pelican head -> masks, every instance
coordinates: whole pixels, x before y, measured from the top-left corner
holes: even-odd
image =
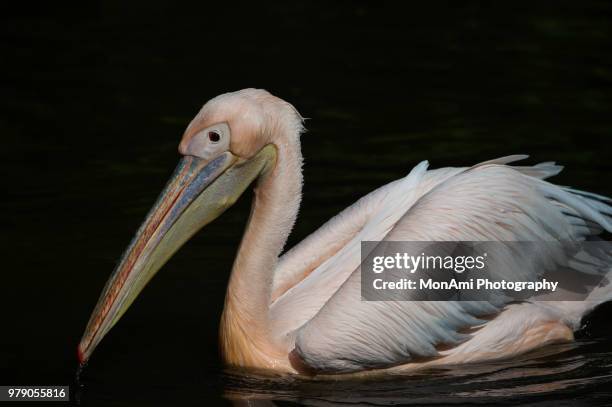
[[[118,321],[146,285],[172,255],[195,233],[230,207],[254,180],[264,178],[276,167],[279,147],[298,143],[302,120],[293,106],[263,90],[246,89],[241,91],[220,95],[207,102],[188,126],[179,145],[179,151],[182,156],[173,174],[131,242],[106,285],[90,318],[78,348],[78,356],[81,363],[85,363],[102,339]]]

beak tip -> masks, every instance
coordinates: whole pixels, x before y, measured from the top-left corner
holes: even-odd
[[[81,344],[79,344],[79,346],[77,348],[77,357],[80,365],[84,365],[86,361],[85,356],[85,355],[81,346]]]

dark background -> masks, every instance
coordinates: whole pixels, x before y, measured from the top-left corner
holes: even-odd
[[[206,100],[218,94],[247,87],[262,87],[294,104],[307,120],[308,133],[302,136],[306,182],[303,205],[290,245],[302,239],[321,223],[375,187],[404,175],[422,159],[429,159],[432,167],[467,165],[506,154],[531,153],[530,163],[554,160],[568,167],[554,182],[612,196],[612,116],[612,3],[604,1],[510,2],[447,1],[394,3],[357,1],[319,2],[194,2],[108,1],[75,3],[37,2],[3,2],[0,8],[0,126],[3,193],[0,215],[2,258],[2,326],[0,333],[0,384],[70,384],[83,404],[137,405],[220,402],[222,393],[229,390],[292,401],[445,402],[525,402],[589,405],[608,400],[612,343],[609,325],[610,305],[599,308],[579,335],[579,346],[541,362],[550,373],[538,376],[524,364],[498,367],[515,378],[483,382],[454,379],[453,373],[388,384],[309,385],[240,378],[223,372],[217,358],[217,328],[228,274],[248,213],[250,194],[187,245],[162,270],[113,331],[104,340],[76,385],[76,346],[104,282],[178,160],[177,145],[185,126]],[[476,390],[497,389],[483,395]]]

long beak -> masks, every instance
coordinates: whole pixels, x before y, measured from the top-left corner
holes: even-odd
[[[210,161],[188,155],[181,159],[174,173],[125,252],[119,264],[108,281],[90,318],[78,348],[78,356],[81,364],[85,363],[101,340],[122,316],[150,280],[178,249],[201,228],[216,218],[235,202],[248,186],[254,180],[263,172],[267,171],[276,158],[276,150],[273,145],[268,145],[252,158],[248,160],[239,159],[228,151]]]

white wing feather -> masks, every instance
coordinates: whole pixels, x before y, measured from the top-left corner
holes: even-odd
[[[282,336],[289,334],[311,319],[346,280],[360,263],[360,240],[382,240],[395,224],[418,198],[436,185],[466,168],[447,168],[424,172],[428,162],[422,162],[409,173],[406,177],[383,186],[362,198],[333,218],[282,257],[275,273],[274,283],[275,291],[283,291],[272,303],[270,313],[272,324],[272,331]]]
[[[612,230],[610,218],[612,208],[603,202],[607,198],[597,197],[556,186],[541,180],[561,171],[553,162],[530,167],[510,167],[500,164],[510,161],[502,159],[466,169],[450,169],[428,179],[423,162],[413,170],[410,175],[386,190],[370,202],[375,202],[378,207],[369,209],[366,223],[336,254],[328,258],[316,269],[274,302],[270,312],[279,330],[295,339],[295,349],[308,366],[324,371],[342,372],[404,363],[418,357],[437,356],[439,344],[456,345],[469,338],[459,332],[461,328],[472,327],[484,324],[478,317],[499,312],[501,306],[483,302],[361,302],[359,265],[361,240],[416,241],[488,241],[580,240],[600,228]],[[522,258],[509,258],[505,271],[510,275],[520,273],[531,279],[544,268],[551,267],[551,259],[557,259],[562,251],[552,246],[552,253],[542,253],[538,261],[525,264]]]

